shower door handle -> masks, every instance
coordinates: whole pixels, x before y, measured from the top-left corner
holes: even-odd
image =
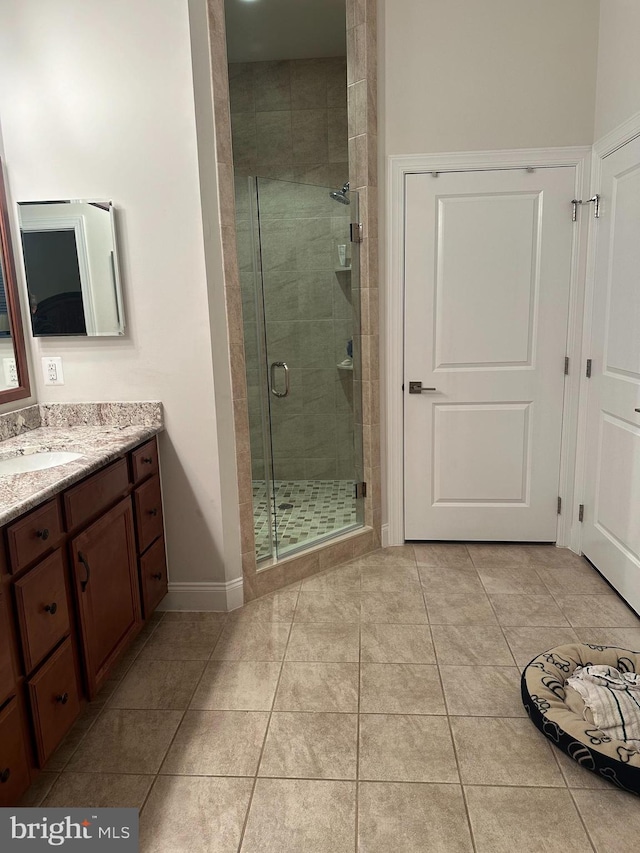
[[[290,391],[290,381],[288,365],[283,361],[271,362],[270,369],[271,393],[278,398],[284,398],[288,396]],[[276,368],[281,368],[284,370],[285,386],[283,391],[277,390],[275,386],[275,374]]]

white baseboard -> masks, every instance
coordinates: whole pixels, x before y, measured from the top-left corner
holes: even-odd
[[[227,610],[230,611],[240,608],[244,605],[243,578],[238,578],[234,580],[227,582],[226,586],[227,596]]]
[[[389,524],[382,524],[381,531],[381,544],[383,548],[389,547]]]
[[[158,610],[163,611],[184,611],[225,612],[239,608],[244,604],[242,577],[228,582],[168,582],[168,593],[159,605]]]

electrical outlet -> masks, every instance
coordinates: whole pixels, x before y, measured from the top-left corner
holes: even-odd
[[[44,385],[64,385],[64,378],[62,366],[62,357],[42,357],[42,366],[44,381]]]
[[[14,387],[18,386],[18,382],[17,367],[15,359],[16,358],[11,357],[7,358],[3,358],[3,367],[5,382],[6,387]]]

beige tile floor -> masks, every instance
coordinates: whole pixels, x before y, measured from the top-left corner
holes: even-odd
[[[625,853],[637,847],[640,830],[640,800],[603,782],[555,750],[527,719],[519,698],[519,671],[534,655],[554,645],[577,640],[640,648],[640,622],[587,562],[552,546],[424,545],[386,549],[252,603],[233,614],[167,613],[153,618],[97,701],[91,704],[24,800],[50,806],[136,806],[141,808],[141,850],[145,853],[358,853]]]

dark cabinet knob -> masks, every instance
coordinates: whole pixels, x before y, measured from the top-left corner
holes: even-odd
[[[151,575],[152,579],[159,581],[162,580],[162,573],[158,572]]]
[[[0,774],[0,783],[5,783],[9,780],[11,773],[10,768],[5,768]]]
[[[54,616],[57,611],[58,607],[56,602],[54,602],[44,607],[44,610]]]
[[[158,513],[158,509],[156,508],[154,508],[149,510],[149,514],[154,517],[156,517]]]
[[[147,464],[151,464],[153,463],[153,459],[150,457],[142,457],[141,459],[142,463]]]
[[[36,536],[44,541],[45,541],[49,538],[50,532],[47,528],[43,528],[36,531]]]
[[[69,695],[67,691],[65,693],[58,695],[55,697],[56,701],[57,702],[63,705],[66,705],[69,699]]]

